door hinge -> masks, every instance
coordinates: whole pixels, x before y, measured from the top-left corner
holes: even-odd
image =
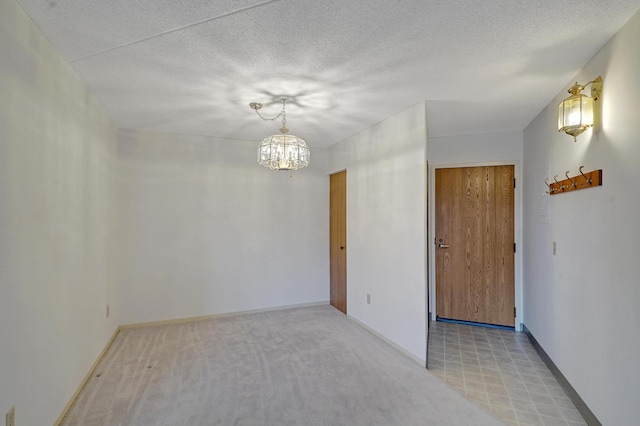
[[[513,244],[513,250],[515,254],[516,252],[516,243]]]
[[[514,319],[516,316],[516,307],[514,307]]]
[[[513,181],[513,188],[516,188],[516,178],[514,178]]]

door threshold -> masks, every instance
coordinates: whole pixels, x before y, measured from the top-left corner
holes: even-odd
[[[459,324],[472,326],[488,328],[504,330],[515,331],[515,326],[508,326],[485,323],[468,321],[438,317],[437,316],[436,321],[441,322]]]

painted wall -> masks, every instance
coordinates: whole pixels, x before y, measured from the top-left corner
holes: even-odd
[[[475,135],[466,135],[443,137],[433,137],[429,138],[428,162],[432,165],[462,165],[484,163],[499,163],[503,164],[519,162],[522,160],[523,138],[522,132],[506,132]]]
[[[311,167],[292,173],[271,171],[256,164],[257,142],[120,130],[118,141],[118,233],[123,237],[117,258],[122,286],[122,324],[136,323],[269,308],[304,303],[327,302],[329,298],[328,181],[322,149],[312,148]]]
[[[517,180],[521,181],[521,167],[523,148],[523,132],[505,132],[499,133],[430,138],[428,154],[429,168],[429,235],[428,244],[432,244],[436,235],[435,224],[435,168],[458,167],[486,165],[511,164],[515,165],[514,172]],[[517,250],[515,257],[515,305],[517,309],[515,324],[518,330],[523,317],[522,288],[522,250]],[[522,223],[522,185],[517,185],[515,192],[514,225],[515,241],[517,245],[521,247]],[[435,250],[430,250],[430,284],[431,292],[430,309],[433,320],[436,316],[435,267]]]
[[[425,244],[426,210],[426,155],[427,135],[425,105],[419,104],[329,148],[329,173],[347,169],[347,313],[402,348],[417,359],[424,361],[426,349],[426,290],[425,285],[426,257]],[[366,303],[366,294],[371,294],[371,304]]]
[[[11,406],[15,404],[17,425],[52,425],[114,332],[118,323],[117,306],[117,288],[112,278],[113,240],[111,230],[113,178],[111,168],[116,146],[116,129],[95,100],[14,0],[0,0],[0,419]],[[106,318],[106,304],[111,304],[111,316]]]
[[[566,86],[572,85],[574,81],[587,82],[601,74],[604,83],[601,105],[602,118],[595,128],[579,136],[578,141],[556,131],[557,104],[568,94],[564,91],[558,94],[524,131],[524,282],[525,324],[602,423],[608,425],[636,425],[640,416],[638,397],[640,378],[640,329],[636,326],[640,321],[640,269],[638,259],[640,248],[640,201],[638,185],[640,181],[640,146],[637,127],[640,108],[640,53],[637,44],[640,39],[640,14],[636,14]],[[544,177],[563,176],[567,170],[574,176],[582,164],[588,170],[603,169],[603,186],[549,197],[545,195]],[[557,244],[557,255],[551,253],[554,240]]]

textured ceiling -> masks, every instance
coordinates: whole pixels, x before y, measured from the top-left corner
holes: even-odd
[[[264,103],[264,115],[275,115],[279,110],[279,96],[288,96],[287,119],[291,132],[306,139],[311,147],[331,145],[419,102],[426,101],[430,137],[522,130],[573,76],[640,7],[640,0],[350,0],[214,0],[17,0],[90,89],[118,127],[178,133],[258,140],[276,131],[280,123],[262,122],[247,105],[251,100]]]

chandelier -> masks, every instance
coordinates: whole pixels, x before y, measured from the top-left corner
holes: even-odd
[[[262,119],[266,121],[274,121],[282,116],[282,126],[280,129],[280,134],[272,135],[263,139],[257,150],[257,163],[273,170],[285,170],[292,171],[308,166],[310,161],[310,152],[307,144],[305,140],[299,137],[287,134],[289,130],[286,126],[286,98],[282,97],[282,109],[274,118],[265,118],[259,111],[264,105],[260,103],[252,102],[249,105],[257,114]]]

